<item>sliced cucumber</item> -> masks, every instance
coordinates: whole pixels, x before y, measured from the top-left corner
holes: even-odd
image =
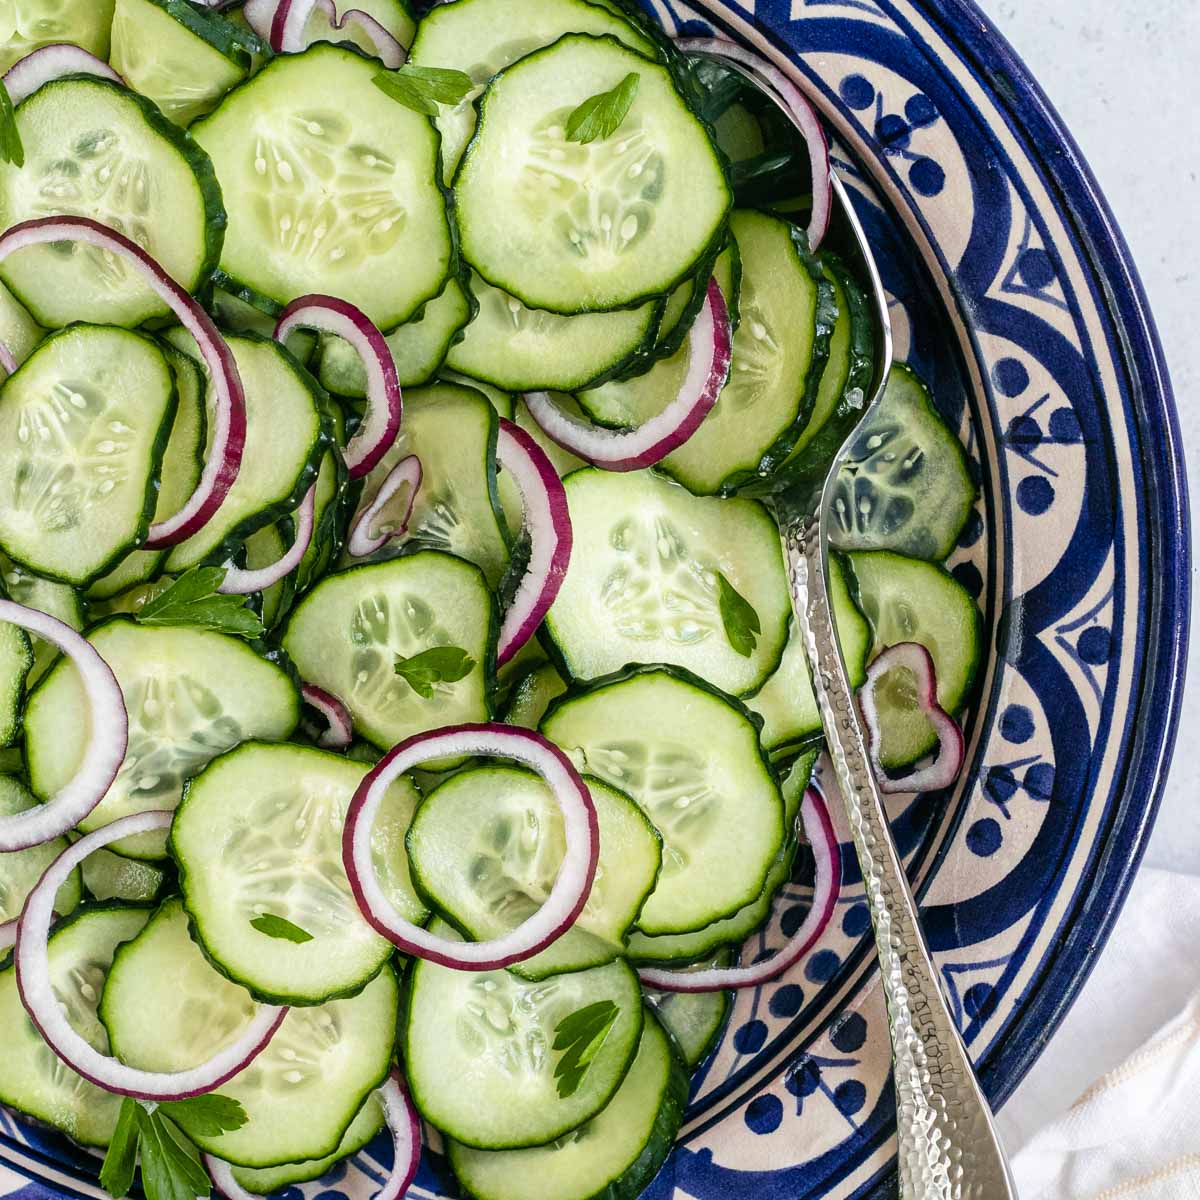
[[[27,896],[47,868],[67,846],[66,838],[57,838],[24,850],[0,853],[0,925],[16,920],[20,915]],[[18,779],[10,775],[0,775],[0,819],[36,808],[38,801]],[[61,917],[74,911],[81,899],[80,876],[76,869],[58,891],[53,910]]]
[[[44,337],[46,332],[3,284],[0,284],[0,340],[9,350],[18,365],[25,361]]]
[[[662,872],[637,921],[645,933],[677,933],[698,930],[752,902],[762,891],[768,872],[784,840],[783,805],[777,786],[758,745],[757,730],[745,710],[693,678],[662,668],[641,671],[557,701],[541,724],[543,733],[578,759],[584,769],[633,796],[662,835],[664,844]]]
[[[190,538],[171,549],[166,562],[166,571],[176,574],[210,559],[221,562],[251,534],[294,510],[315,480],[331,436],[323,415],[324,397],[315,381],[282,346],[275,342],[248,335],[227,337],[245,389],[247,421],[243,461],[252,468],[239,473],[215,517]]]
[[[446,361],[452,369],[489,382],[508,391],[569,390],[590,386],[621,372],[635,362],[655,335],[661,304],[653,300],[635,308],[569,316],[533,309],[474,275],[471,286],[479,302],[479,314],[466,330],[462,340],[450,349]]]
[[[84,604],[78,591],[69,585],[42,578],[0,554],[0,593],[20,604],[59,619],[76,631],[82,631],[85,623]],[[33,662],[25,681],[26,687],[30,687],[42,677],[59,655],[58,648],[39,638],[33,646]],[[17,671],[24,656],[20,650],[20,640],[13,638],[12,627],[8,627],[9,632],[0,633],[0,646],[8,646],[9,661]],[[3,721],[0,719],[0,742],[3,742]],[[1,669],[0,677],[10,677]],[[0,712],[5,710],[0,699]]]
[[[439,381],[469,387],[479,391],[488,399],[501,418],[515,421],[516,397],[510,392],[499,388],[485,381],[473,378],[455,371],[444,364],[438,373]]]
[[[355,7],[372,17],[405,48],[412,44],[416,23],[405,0],[355,0]],[[376,56],[378,52],[375,44],[353,21],[339,29],[332,26],[327,12],[319,5],[314,5],[304,31],[308,44],[318,40],[351,44],[368,55]]]
[[[30,640],[25,631],[9,622],[0,623],[0,747],[9,745],[17,739],[21,729],[27,679],[34,664],[33,652]]]
[[[210,308],[214,318],[222,328],[235,333],[250,333],[271,339],[276,325],[276,319],[259,308],[220,287],[213,287]],[[311,330],[295,329],[284,341],[285,346],[299,362],[308,366],[318,345],[318,335]],[[180,340],[186,343],[179,347],[192,355],[198,354],[198,349],[188,333],[183,332]],[[174,332],[180,327],[173,327]]]
[[[193,1126],[188,1132],[201,1149],[239,1166],[260,1168],[321,1158],[334,1153],[368,1095],[382,1082],[390,1067],[398,1010],[398,989],[394,971],[386,966],[359,995],[315,1007],[291,1009],[269,1044],[248,1067],[220,1086],[221,1094],[241,1103],[249,1119],[240,1129],[209,1136]],[[217,973],[189,935],[187,916],[179,899],[171,898],[164,903],[142,933],[117,954],[101,1002],[101,1015],[116,1054],[126,1063],[145,1070],[176,1071],[194,1066],[237,1037],[255,1011],[249,994]]]
[[[387,335],[386,340],[396,366],[401,387],[419,386],[430,381],[445,360],[451,345],[473,318],[475,309],[472,295],[452,276],[441,295],[429,302],[418,318],[400,326]],[[343,339],[331,335],[321,338],[320,378],[323,386],[335,394],[357,399],[365,399],[367,392],[367,377],[360,355]]]
[[[561,864],[564,844],[561,814],[547,784],[531,772],[512,767],[484,767],[457,773],[427,797],[414,820],[406,842],[416,885],[440,913],[473,941],[497,938],[528,919],[545,902]],[[624,952],[626,935],[657,879],[661,861],[661,838],[632,799],[597,780],[587,780],[600,823],[600,858],[595,880],[585,908],[570,930],[545,950],[511,969],[531,981],[610,962]]]
[[[496,488],[495,450],[498,427],[495,410],[480,392],[456,385],[439,384],[405,393],[402,427],[392,447],[365,482],[359,512],[372,501],[384,479],[401,460],[411,454],[417,455],[422,465],[422,480],[409,521],[407,538],[387,542],[374,559],[389,559],[420,546],[445,551],[479,565],[493,586],[498,584],[509,562],[507,531]]]
[[[362,917],[342,865],[342,833],[347,807],[369,769],[332,753],[306,747],[247,743],[213,761],[189,782],[171,830],[170,850],[179,867],[183,898],[197,937],[210,960],[221,972],[265,1002],[308,1006],[361,991],[389,958],[392,948]],[[373,857],[388,898],[407,919],[422,925],[429,915],[412,888],[403,842],[419,798],[411,782],[401,777],[388,792],[372,837]],[[251,923],[263,916],[282,918],[310,936],[300,944],[262,932]]]
[[[408,1080],[415,1105],[427,1121],[459,1142],[487,1150],[542,1145],[567,1133],[600,1111],[616,1092],[633,1059],[643,1026],[643,1006],[636,974],[622,961],[531,983],[507,971],[462,972],[417,959],[409,979],[408,1007],[401,1035]],[[569,1050],[554,1043],[561,1023],[586,1006],[608,1004],[616,1010],[605,1035],[572,1092],[554,1074]],[[437,920],[429,928],[440,936],[454,937],[452,928]]]
[[[294,536],[293,520],[288,518],[279,524],[268,526],[256,532],[248,538],[244,547],[245,567],[252,569],[258,569],[279,561],[292,544]],[[292,573],[279,580],[260,594],[259,600],[261,621],[266,629],[272,630],[291,607],[296,588],[295,574]]]
[[[710,279],[716,279],[721,289],[730,316],[731,326],[735,332],[740,322],[741,260],[736,241],[731,232],[725,246],[711,264],[705,262],[692,280],[680,286],[666,301],[653,352],[655,358],[670,358],[680,349],[706,297]]]
[[[787,646],[778,668],[757,693],[745,701],[748,708],[763,719],[762,746],[770,753],[820,735],[822,726],[802,639],[793,622]],[[872,639],[870,627],[854,603],[841,563],[835,555],[830,557],[831,603],[851,687],[857,689],[865,681],[867,657]]]
[[[103,60],[108,58],[110,29],[114,0],[28,0],[9,0],[0,11],[0,71],[6,72],[14,63],[40,47],[55,43],[71,43],[79,45]]]
[[[248,73],[251,59],[241,44],[245,37],[238,28],[214,13],[201,12],[184,0],[116,0],[112,21],[110,63],[131,88],[151,100],[173,121],[184,127],[209,110]]]
[[[656,57],[655,46],[618,15],[580,0],[458,0],[455,4],[436,6],[421,20],[410,54],[410,62],[420,66],[455,69],[468,73],[480,90],[500,71],[535,50],[555,42],[565,33],[609,34],[649,57]],[[476,128],[475,100],[478,90],[455,108],[443,107],[436,122],[442,137],[442,159],[447,179],[452,176]]]
[[[613,39],[569,35],[507,69],[490,84],[481,101],[479,127],[454,181],[464,256],[486,280],[532,307],[569,314],[618,308],[666,295],[685,280],[716,240],[722,239],[732,198],[720,158],[705,129],[677,91],[670,72]],[[583,101],[615,87],[632,72],[640,77],[639,91],[617,134],[587,145],[566,141],[564,127],[571,112]]]
[[[587,462],[559,446],[548,437],[530,414],[524,403],[518,403],[512,419],[534,439],[547,455],[560,477],[564,477],[574,471],[589,466]],[[577,416],[582,414],[572,397],[562,395],[555,397],[556,402],[567,411]]]
[[[91,630],[87,638],[114,672],[123,692],[130,722],[127,757],[106,796],[78,828],[87,833],[129,813],[177,807],[185,779],[216,756],[247,738],[287,739],[300,718],[298,692],[286,672],[238,638],[196,628],[141,626],[119,616]],[[26,756],[32,790],[43,799],[54,794],[74,776],[87,744],[87,706],[77,668],[72,661],[61,658],[29,698],[26,714]],[[139,858],[163,858],[166,836],[156,832],[114,842],[111,849]]]
[[[166,878],[164,870],[151,864],[119,855],[102,847],[91,852],[81,865],[82,882],[89,896],[98,901],[116,900],[139,903],[150,903],[156,899]]]
[[[175,416],[177,400],[174,378],[160,349],[146,337],[113,327],[76,325],[48,337],[0,391],[0,545],[12,559],[45,576],[80,586],[105,573],[145,537],[155,506],[161,461]]]
[[[962,709],[983,655],[982,618],[970,594],[942,567],[884,551],[856,553],[848,556],[859,603],[873,630],[872,658],[889,646],[912,641],[925,645],[933,659],[937,677],[939,705],[952,714]],[[909,673],[898,671],[878,684],[876,694],[881,730],[880,760],[887,769],[900,769],[916,761],[934,747],[937,737],[917,702]]]
[[[551,703],[567,690],[567,685],[552,663],[542,663],[531,670],[517,683],[510,694],[504,719],[507,724],[533,729],[537,728]]]
[[[974,507],[977,491],[963,446],[933,406],[927,389],[911,369],[900,364],[892,368],[881,408],[858,430],[851,455],[839,474],[833,506],[835,544],[847,550],[891,550],[911,557],[940,561],[950,554]]]
[[[386,563],[362,566],[327,577],[308,594],[292,614],[282,644],[304,679],[338,696],[349,708],[357,732],[385,751],[411,734],[460,723],[489,719],[488,682],[494,670],[497,623],[494,601],[479,568],[451,556],[427,550]],[[410,657],[439,644],[463,648],[476,664],[462,681],[435,684],[432,697],[425,699],[392,669],[397,657]]]
[[[24,220],[53,215],[79,215],[95,219],[129,236],[151,254],[168,275],[190,292],[207,283],[219,255],[226,218],[209,157],[151,103],[123,86],[92,76],[74,75],[48,82],[17,106],[16,124],[28,157],[23,168],[0,175],[0,225],[7,227]],[[62,242],[25,248],[0,264],[3,280],[42,326],[57,328],[77,320],[133,326],[168,310],[135,269],[107,252],[81,243]]]
[[[60,1130],[84,1146],[106,1146],[110,1140],[121,1105],[121,1098],[89,1083],[62,1062],[29,1020],[20,998],[13,966],[0,971],[0,1025],[5,1030],[4,1053],[0,1055],[0,1102],[28,1116]],[[53,930],[49,944],[50,973],[54,989],[74,1028],[98,1051],[109,1052],[108,1038],[96,1012],[103,984],[117,946],[139,933],[151,914],[144,908],[94,906],[83,909]]]
[[[107,600],[92,601],[88,606],[88,614],[91,621],[97,622],[111,616],[136,614],[153,599],[167,591],[174,582],[174,578],[170,576],[160,576],[155,579],[131,588]]]
[[[229,221],[220,266],[230,291],[262,304],[281,305],[308,293],[334,294],[355,304],[385,330],[405,321],[442,290],[454,258],[445,198],[440,186],[437,133],[428,119],[388,98],[373,82],[380,64],[346,47],[320,42],[301,54],[277,56],[191,129],[198,143],[210,154],[223,190],[240,200]]]
[[[621,474],[592,469],[578,471],[567,477],[566,489],[574,537],[572,558],[561,591],[547,618],[547,628],[572,678],[596,679],[633,662],[674,664],[689,669],[731,694],[751,693],[775,668],[784,649],[791,609],[777,527],[757,501],[703,499],[649,471]],[[762,630],[749,657],[739,654],[730,642],[720,613],[718,572],[755,610]]]
[[[670,1034],[689,1069],[694,1071],[709,1055],[727,1021],[732,1005],[733,993],[728,991],[701,993],[657,992],[651,989],[645,989],[647,999],[659,1019]],[[725,949],[711,959],[699,965],[697,969],[725,968],[733,961],[731,952]]]
[[[520,1150],[482,1151],[449,1141],[447,1146],[451,1167],[468,1194],[480,1200],[636,1200],[650,1184],[673,1147],[687,1103],[689,1075],[654,1014],[647,1011],[636,1057],[622,1084],[606,1108],[586,1124],[546,1146]]]

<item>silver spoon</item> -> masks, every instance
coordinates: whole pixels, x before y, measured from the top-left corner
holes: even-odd
[[[908,1200],[1015,1200],[1016,1190],[990,1109],[944,995],[919,923],[918,910],[890,829],[839,643],[830,605],[829,551],[833,501],[838,474],[849,458],[857,427],[879,410],[894,355],[887,299],[869,244],[842,182],[833,174],[834,222],[855,259],[859,279],[869,281],[875,313],[875,367],[870,396],[824,477],[807,486],[793,485],[768,495],[781,531],[795,617],[803,640],[827,744],[857,852],[874,930],[887,1008],[894,1065],[901,1193]],[[714,53],[713,57],[760,89],[796,125],[767,80],[742,64]]]

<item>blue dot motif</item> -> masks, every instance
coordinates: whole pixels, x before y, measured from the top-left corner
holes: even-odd
[[[1040,444],[1043,439],[1043,432],[1038,422],[1033,418],[1027,415],[1021,415],[1014,418],[1008,426],[1007,439],[1011,444],[1022,447],[1034,447]]]
[[[1065,407],[1054,410],[1049,419],[1049,429],[1052,437],[1060,443],[1071,444],[1077,443],[1083,440],[1078,418],[1074,410],[1069,407]]]
[[[1029,708],[1022,705],[1012,704],[1005,709],[1001,717],[1000,730],[1003,737],[1009,742],[1015,744],[1022,744],[1029,741],[1033,736],[1035,731],[1034,719]]]
[[[983,858],[992,856],[1000,847],[1002,840],[1002,832],[999,824],[994,818],[986,818],[976,821],[969,829],[966,836],[967,847],[975,855]]]
[[[842,921],[843,932],[849,937],[859,937],[865,934],[870,928],[870,915],[868,907],[864,904],[854,904],[846,912]]]
[[[875,127],[875,134],[878,141],[887,149],[895,148],[902,149],[906,147],[911,137],[911,129],[903,117],[895,114],[886,114],[877,121]]]
[[[759,1136],[767,1135],[776,1131],[782,1122],[783,1112],[782,1101],[777,1097],[769,1094],[756,1097],[746,1108],[744,1118],[746,1124],[750,1131]]]
[[[1054,281],[1056,274],[1052,260],[1045,250],[1031,247],[1021,254],[1018,263],[1018,267],[1022,280],[1028,287],[1039,290],[1044,289]]]
[[[1002,395],[1011,398],[1019,396],[1029,387],[1030,379],[1026,367],[1016,358],[1004,358],[997,362],[992,372],[993,382]]]
[[[1040,516],[1049,510],[1055,500],[1055,490],[1048,480],[1041,476],[1029,476],[1021,481],[1017,488],[1016,496],[1017,502],[1022,511],[1031,516]]]
[[[918,93],[909,99],[905,105],[905,116],[912,126],[918,128],[933,124],[938,118],[938,112],[932,100],[924,94]]]
[[[843,101],[849,108],[859,111],[869,108],[875,101],[875,90],[870,81],[861,75],[849,75],[841,81],[839,93]]]
[[[1095,625],[1083,631],[1078,640],[1077,647],[1080,658],[1089,665],[1098,666],[1106,664],[1111,659],[1112,649],[1112,639],[1109,630]]]
[[[939,195],[945,187],[945,171],[934,159],[927,157],[920,157],[909,167],[909,179],[912,186],[921,196],[932,197]]]
[[[833,1046],[841,1052],[848,1054],[858,1051],[866,1041],[867,1027],[865,1019],[858,1013],[850,1013],[832,1029],[830,1037]]]
[[[857,1080],[847,1080],[838,1085],[835,1089],[833,1095],[834,1103],[838,1109],[844,1116],[849,1117],[859,1112],[865,1106],[867,1095],[865,1085]]]
[[[1018,788],[1018,783],[1010,768],[1002,765],[989,768],[984,785],[984,792],[988,799],[995,803],[1002,805],[1012,798]]]
[[[1029,796],[1036,801],[1046,802],[1052,798],[1055,778],[1055,768],[1052,763],[1040,762],[1030,765],[1024,776],[1024,787]]]
[[[789,1070],[785,1077],[785,1086],[791,1094],[801,1099],[814,1093],[820,1085],[821,1077],[820,1067],[810,1058],[806,1057],[799,1061],[793,1069]]]
[[[991,985],[984,983],[977,983],[968,988],[963,997],[963,1007],[968,1016],[973,1019],[986,1019],[994,1010],[996,1003],[995,989]]]
[[[808,905],[794,905],[784,911],[781,917],[781,928],[785,937],[792,937],[800,927],[808,913]]]
[[[978,599],[983,592],[983,577],[978,567],[973,562],[963,562],[955,565],[952,571],[952,575],[974,599]]]
[[[751,1020],[736,1030],[733,1036],[733,1044],[736,1051],[740,1054],[750,1054],[757,1053],[765,1043],[768,1031],[765,1023],[760,1020]]]
[[[788,984],[776,989],[769,1002],[769,1010],[774,1017],[781,1018],[790,1018],[796,1016],[802,1007],[804,1000],[803,989],[797,984]]]
[[[832,978],[840,966],[840,959],[837,953],[831,950],[821,950],[814,954],[808,963],[805,972],[807,978],[814,983],[824,983]]]
[[[968,548],[976,544],[984,534],[984,523],[982,515],[977,509],[973,509],[970,514],[965,525],[958,538],[958,545],[963,548]]]

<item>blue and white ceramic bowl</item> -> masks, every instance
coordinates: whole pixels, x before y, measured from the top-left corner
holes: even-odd
[[[1171,395],[1150,315],[1125,246],[1079,153],[1028,73],[969,0],[649,0],[642,3],[671,33],[728,35],[753,45],[805,80],[840,142],[837,157],[876,249],[893,305],[899,351],[932,383],[939,405],[961,428],[978,468],[983,500],[953,559],[954,574],[980,599],[993,647],[970,726],[969,771],[950,803],[914,802],[895,811],[895,828],[922,899],[924,923],[955,1012],[992,1101],[1002,1103],[1042,1049],[1085,978],[1121,905],[1149,831],[1173,738],[1186,635],[1189,575],[1185,487]],[[787,979],[739,997],[718,1051],[699,1078],[679,1146],[649,1194],[655,1200],[850,1198],[878,1191],[893,1170],[893,1111],[887,1031],[856,863],[846,845],[839,915],[831,934]],[[96,1196],[96,1159],[0,1114],[0,1197]],[[288,1200],[368,1197],[391,1154],[379,1143],[320,1182],[291,1190]],[[764,947],[804,916],[807,893],[803,861]],[[411,1194],[425,1199],[455,1194],[433,1148]]]

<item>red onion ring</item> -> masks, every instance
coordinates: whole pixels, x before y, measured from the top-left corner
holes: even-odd
[[[613,471],[630,471],[652,466],[690,439],[716,403],[729,375],[732,333],[726,302],[716,281],[711,279],[705,301],[688,335],[689,366],[677,397],[659,413],[632,430],[610,430],[566,414],[545,391],[529,393],[524,396],[531,415],[544,432],[561,447],[595,465]]]
[[[939,705],[935,664],[928,650],[919,643],[907,642],[885,649],[869,666],[865,683],[859,693],[859,704],[867,734],[868,745],[880,790],[885,793],[906,793],[938,790],[952,785],[958,776],[965,758],[965,740],[960,725]],[[875,690],[879,680],[892,669],[907,669],[915,677],[920,707],[937,734],[939,745],[937,756],[928,766],[915,768],[902,777],[888,776],[880,761],[881,730],[875,696]]]
[[[783,947],[768,959],[750,965],[731,968],[714,968],[690,973],[651,968],[640,968],[638,973],[644,985],[663,991],[687,993],[701,993],[757,987],[776,979],[794,966],[817,944],[832,920],[841,884],[841,867],[838,841],[825,799],[818,789],[811,787],[806,791],[800,810],[802,827],[813,849],[816,865],[813,901],[805,920]]]
[[[0,953],[9,949],[15,944],[18,921],[15,919],[0,925]]]
[[[208,314],[146,251],[122,234],[88,217],[59,216],[29,220],[11,227],[0,236],[0,262],[15,251],[54,242],[81,241],[129,261],[194,338],[212,379],[214,408],[213,433],[209,457],[196,488],[189,500],[170,518],[152,525],[143,547],[160,550],[180,543],[198,531],[214,516],[240,471],[246,433],[245,393],[233,354]]]
[[[313,536],[315,521],[316,485],[309,489],[297,511],[295,536],[292,546],[279,559],[265,567],[253,569],[238,568],[231,561],[225,565],[225,577],[218,589],[219,593],[229,595],[246,595],[267,590],[288,575],[299,566],[309,548]]]
[[[378,57],[386,68],[394,69],[403,65],[407,57],[406,50],[376,18],[359,9],[346,10],[339,19],[334,0],[277,0],[268,39],[275,52],[296,53],[303,51],[311,44],[305,34],[306,25],[313,12],[320,9],[334,31],[342,31],[349,25],[357,25],[374,46]]]
[[[421,462],[416,455],[409,455],[400,461],[384,479],[372,501],[364,508],[355,521],[347,540],[347,553],[352,557],[366,557],[378,551],[390,540],[406,533],[423,477]],[[376,526],[376,521],[384,509],[406,483],[410,488],[402,521],[398,526]]]
[[[2,367],[7,375],[11,375],[17,371],[19,365],[11,350],[6,343],[0,341],[0,367]]]
[[[79,46],[69,43],[51,43],[34,50],[16,62],[2,77],[14,107],[48,81],[70,74],[90,74],[124,85],[125,81],[110,65]]]
[[[270,43],[272,25],[278,0],[246,0],[241,13],[254,32],[265,42]]]
[[[807,233],[810,247],[815,252],[827,234],[832,208],[832,188],[828,141],[816,110],[791,79],[778,68],[758,54],[734,42],[719,38],[688,38],[676,40],[676,45],[682,52],[728,59],[745,67],[753,73],[759,83],[788,115],[804,138],[808,150],[812,180],[813,201]]]
[[[317,744],[323,748],[334,750],[343,749],[349,746],[353,739],[353,727],[350,715],[344,704],[329,692],[315,685],[304,683],[301,688],[301,694],[304,702],[322,715],[326,722],[326,728],[316,736]]]
[[[422,1141],[420,1121],[399,1071],[395,1067],[377,1094],[383,1106],[385,1122],[393,1137],[394,1164],[383,1186],[372,1200],[401,1200],[415,1177],[420,1162]],[[203,1158],[215,1187],[229,1200],[265,1200],[262,1196],[247,1190],[238,1183],[229,1164],[206,1153]]]
[[[393,748],[364,778],[349,806],[343,836],[343,861],[354,895],[367,922],[406,954],[462,971],[492,971],[524,960],[549,946],[571,927],[585,905],[594,880],[598,860],[599,832],[595,807],[587,788],[568,756],[537,732],[498,724],[467,724],[415,735]],[[371,832],[383,795],[398,775],[432,759],[480,755],[500,756],[518,761],[538,773],[551,788],[564,818],[565,853],[553,886],[543,906],[523,923],[498,939],[472,943],[447,940],[405,920],[395,909],[379,884],[372,856]]]
[[[556,470],[543,450],[525,430],[505,419],[500,419],[496,461],[514,480],[522,498],[525,528],[530,534],[530,553],[527,568],[504,615],[498,642],[497,666],[503,666],[528,642],[553,604],[565,579],[572,551],[573,534],[565,490]]]
[[[336,335],[348,341],[361,357],[367,375],[367,411],[362,423],[347,447],[344,456],[351,480],[362,478],[378,465],[396,438],[402,418],[402,395],[394,360],[382,333],[361,310],[347,301],[323,295],[308,295],[295,300],[284,309],[277,322],[273,337],[282,344],[295,331],[303,328]]]
[[[240,1037],[205,1063],[179,1072],[152,1072],[132,1068],[95,1050],[71,1025],[55,993],[50,977],[48,943],[55,896],[71,872],[93,851],[122,837],[168,829],[175,814],[168,811],[150,811],[121,818],[71,844],[51,865],[27,897],[18,925],[15,953],[16,979],[22,1003],[46,1043],[68,1067],[89,1081],[110,1092],[143,1100],[173,1101],[211,1092],[245,1068],[269,1042],[289,1010],[262,1005]]]
[[[81,676],[91,728],[87,747],[74,777],[45,804],[0,819],[0,851],[15,851],[39,845],[65,834],[90,814],[111,786],[127,753],[128,719],[123,693],[110,667],[84,637],[56,618],[7,600],[0,600],[0,620],[17,626],[57,647],[71,660]]]

